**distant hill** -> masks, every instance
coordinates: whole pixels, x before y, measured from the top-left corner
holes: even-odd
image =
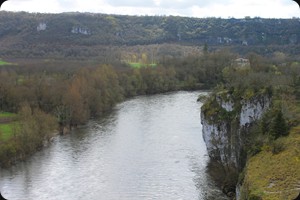
[[[40,13],[10,12],[0,11],[0,57],[20,55],[36,57],[47,54],[54,55],[57,48],[64,48],[75,49],[75,52],[69,52],[69,54],[76,54],[76,46],[89,48],[99,46],[146,45],[151,44],[174,43],[186,45],[202,45],[206,44],[210,46],[232,46],[247,47],[260,46],[264,48],[267,46],[298,46],[300,43],[300,19],[296,18],[292,19],[273,19],[251,18],[237,19],[233,18],[229,19],[213,18],[193,18],[170,16],[129,16],[98,14],[84,13],[39,14]],[[33,50],[38,48],[38,52]]]

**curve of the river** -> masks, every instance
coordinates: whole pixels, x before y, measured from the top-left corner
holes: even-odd
[[[215,187],[206,172],[206,168],[208,159],[205,144],[202,138],[202,129],[200,121],[200,109],[201,103],[195,102],[200,92],[177,92],[167,94],[137,97],[126,101],[116,106],[113,112],[100,120],[95,120],[65,136],[58,136],[50,146],[35,154],[27,161],[19,164],[7,170],[0,170],[0,189],[3,196],[9,200],[81,200],[85,199],[94,200],[150,200],[154,199],[163,200],[198,200],[223,199],[221,192]]]

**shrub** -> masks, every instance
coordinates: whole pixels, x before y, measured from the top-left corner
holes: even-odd
[[[256,190],[251,191],[249,195],[248,200],[262,200],[263,198],[262,197],[264,194],[264,192],[259,189],[254,189]]]
[[[255,194],[251,194],[249,197],[249,200],[262,200],[262,197],[259,196]]]
[[[0,153],[0,158],[1,162],[0,163],[0,167],[4,167],[9,166],[12,161],[12,159],[16,156],[16,152],[17,150],[15,144],[3,143],[5,144],[1,144]]]
[[[278,154],[283,151],[285,150],[285,145],[283,141],[281,140],[277,140],[273,142],[272,145],[272,153],[274,154]]]

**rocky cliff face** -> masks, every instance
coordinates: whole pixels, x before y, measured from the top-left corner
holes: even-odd
[[[235,100],[232,95],[223,93],[221,94],[212,95],[208,101],[202,106],[201,113],[201,121],[203,129],[203,137],[207,147],[208,153],[211,159],[221,162],[223,166],[229,166],[237,169],[241,169],[243,164],[242,151],[244,140],[248,127],[250,127],[252,123],[261,118],[264,113],[270,106],[271,99],[267,94],[265,95],[260,94],[247,99]]]
[[[267,96],[262,96],[258,97],[255,97],[251,99],[247,100],[242,100],[241,103],[242,107],[240,113],[239,123],[241,128],[244,127],[246,127],[257,120],[261,118],[263,114],[270,106],[270,98]]]
[[[76,26],[72,27],[71,33],[76,34],[91,35],[91,33],[90,29]]]
[[[37,30],[38,32],[43,31],[45,31],[47,28],[47,24],[43,22],[39,23],[39,25],[37,26]]]

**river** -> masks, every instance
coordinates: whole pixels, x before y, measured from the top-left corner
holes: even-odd
[[[176,92],[165,94],[135,97],[119,104],[115,108],[110,114],[98,120],[91,120],[88,124],[73,131],[68,135],[56,137],[51,145],[38,152],[25,162],[19,163],[9,169],[0,169],[0,190],[3,196],[9,200],[79,200],[84,199],[97,200],[201,200],[226,199],[213,183],[206,172],[208,158],[205,144],[202,138],[202,129],[200,121],[200,103],[195,100],[201,92]]]

